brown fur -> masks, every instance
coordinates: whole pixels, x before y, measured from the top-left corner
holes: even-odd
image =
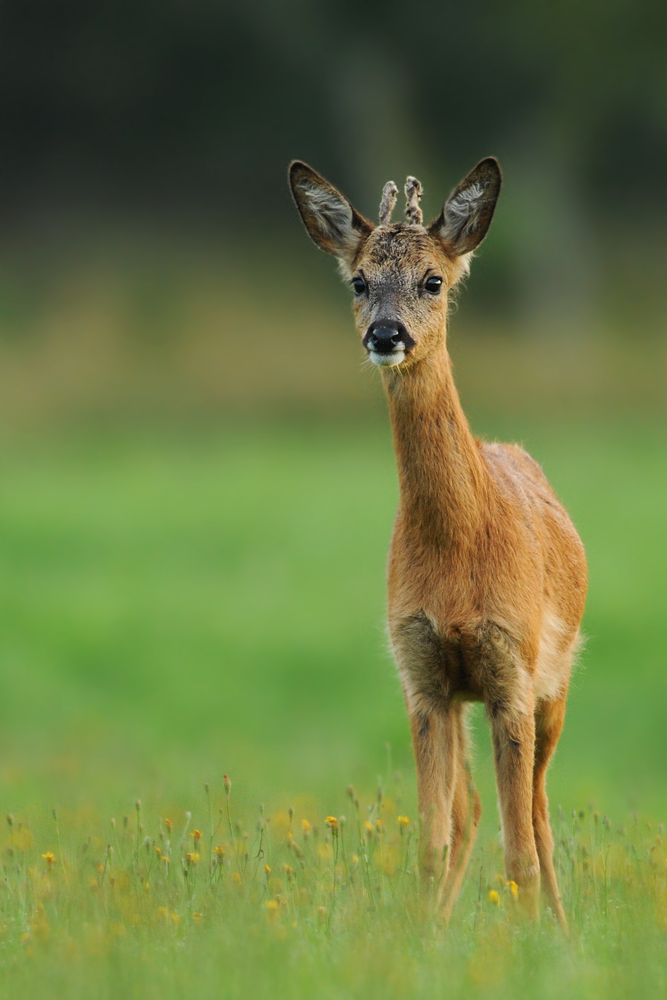
[[[364,280],[367,291],[355,297],[355,317],[360,336],[379,318],[400,321],[415,341],[402,362],[380,370],[391,419],[401,497],[389,554],[388,579],[389,630],[410,720],[417,773],[419,811],[424,825],[420,865],[427,880],[436,879],[445,914],[449,915],[465,873],[480,816],[479,798],[470,777],[465,716],[468,702],[483,701],[491,727],[508,878],[516,882],[526,911],[536,915],[539,882],[555,915],[566,926],[553,864],[545,775],[562,728],[571,664],[577,645],[586,589],[585,553],[576,531],[536,462],[516,445],[481,443],[473,438],[455,388],[446,343],[447,293],[467,271],[470,253],[487,233],[501,181],[496,161],[485,160],[466,177],[430,227],[401,223],[374,229],[349,206],[349,231],[331,236],[299,179],[308,170],[308,184],[317,185],[319,176],[300,163],[292,188],[306,226],[317,243],[337,255],[346,275]],[[442,295],[430,295],[423,284],[430,273],[443,277]]]

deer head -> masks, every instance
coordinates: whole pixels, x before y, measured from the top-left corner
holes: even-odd
[[[384,186],[378,227],[360,215],[345,197],[307,164],[296,160],[289,166],[289,184],[302,220],[316,245],[336,257],[353,293],[353,307],[357,329],[372,363],[382,367],[409,367],[436,350],[444,341],[448,293],[469,270],[472,253],[485,237],[492,219],[501,184],[499,163],[492,157],[481,160],[451,194],[437,218],[424,227],[419,202],[422,192],[420,182],[410,176],[405,184],[407,222],[390,222],[398,190],[392,181]]]

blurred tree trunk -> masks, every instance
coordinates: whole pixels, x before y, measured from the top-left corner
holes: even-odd
[[[418,139],[418,124],[410,112],[411,101],[416,100],[405,72],[398,59],[388,58],[385,52],[352,42],[340,47],[330,85],[332,119],[341,160],[348,168],[348,176],[343,179],[350,197],[358,203],[357,207],[375,222],[383,184],[392,178],[402,191],[405,176],[416,171],[426,161]],[[395,220],[400,219],[404,204],[399,200],[395,214]]]
[[[524,330],[532,336],[548,338],[555,336],[580,339],[593,329],[596,315],[596,279],[600,249],[586,201],[578,182],[582,175],[576,135],[550,121],[522,131],[508,157],[509,163],[507,192],[510,214],[509,239],[515,261],[515,270],[519,291],[519,321]]]

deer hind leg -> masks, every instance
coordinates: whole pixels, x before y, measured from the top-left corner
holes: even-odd
[[[534,918],[538,917],[540,871],[533,824],[533,782],[535,739],[535,722],[532,705],[512,708],[496,706],[490,709],[497,786],[504,842],[506,876],[517,884],[521,903],[526,913]]]
[[[567,932],[567,922],[561,900],[553,859],[554,844],[549,820],[548,801],[546,791],[546,773],[549,761],[555,749],[562,729],[565,712],[565,695],[556,701],[540,702],[536,712],[535,759],[533,781],[533,823],[537,850],[540,864],[542,887],[547,902],[563,929]]]
[[[452,831],[449,867],[442,891],[443,917],[448,922],[462,885],[476,838],[481,812],[481,801],[472,779],[469,757],[469,740],[465,718],[466,706],[460,706],[457,721],[459,728],[457,770],[452,812]]]
[[[417,776],[418,807],[422,825],[422,834],[420,840],[420,868],[423,881],[429,886],[435,882],[439,895],[441,883],[448,871],[452,828],[452,815],[456,783],[459,735],[455,707],[443,706],[436,709],[420,710],[411,713],[410,720]]]

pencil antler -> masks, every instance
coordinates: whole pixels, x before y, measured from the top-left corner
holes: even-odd
[[[409,224],[417,225],[421,225],[423,221],[423,214],[419,204],[423,191],[420,181],[416,177],[408,176],[406,180],[405,188],[406,204],[406,216]]]
[[[398,194],[398,186],[392,181],[388,181],[384,186],[380,203],[379,218],[380,225],[389,225],[391,222],[391,218],[396,202]]]

